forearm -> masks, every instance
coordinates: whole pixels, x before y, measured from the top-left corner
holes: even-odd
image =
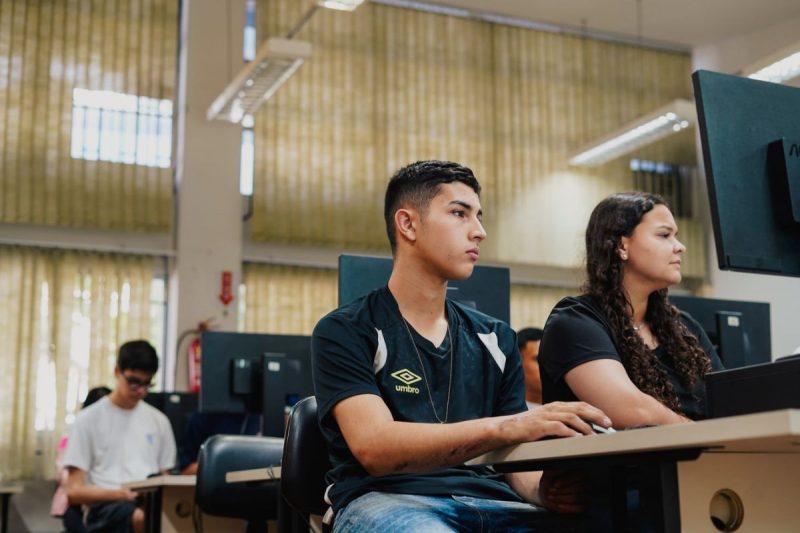
[[[415,423],[395,421],[385,404],[374,395],[359,395],[342,401],[334,407],[333,414],[354,457],[372,476],[379,476],[398,473],[419,473],[461,464],[477,456],[502,446],[537,440],[545,436],[567,437],[593,433],[586,420],[608,427],[612,423],[600,410],[581,402],[567,403],[555,402],[531,411],[525,411],[512,415],[484,418],[449,424]]]
[[[374,476],[402,473],[418,473],[461,464],[471,459],[498,447],[513,443],[509,439],[511,432],[504,429],[511,417],[499,417],[474,420],[450,424],[429,424],[388,421],[375,428],[370,439],[361,441],[357,446],[351,446],[351,451],[368,472]]]
[[[128,499],[127,492],[123,489],[111,489],[90,485],[85,485],[78,486],[69,486],[67,489],[67,496],[70,505],[81,505],[90,504],[102,501],[116,501]]]
[[[630,428],[649,425],[664,425],[691,422],[688,418],[676,413],[651,396],[644,393],[639,393],[625,401],[621,402],[616,406],[608,406],[604,411],[609,413],[617,429]]]

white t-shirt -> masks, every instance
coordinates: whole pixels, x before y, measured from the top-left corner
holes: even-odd
[[[144,479],[150,475],[176,466],[176,444],[170,424],[165,415],[142,400],[132,409],[124,409],[115,405],[107,396],[79,413],[71,429],[63,464],[84,470],[87,474],[87,484],[114,489],[125,483]]]

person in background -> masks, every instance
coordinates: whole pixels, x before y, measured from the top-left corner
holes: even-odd
[[[565,298],[556,305],[546,323],[539,356],[545,402],[582,400],[598,407],[608,414],[617,428],[689,422],[706,417],[704,377],[708,371],[723,369],[721,361],[701,326],[687,314],[680,311],[669,302],[668,287],[681,282],[681,265],[685,247],[678,239],[678,228],[672,214],[662,198],[654,194],[632,192],[613,195],[600,202],[591,214],[585,235],[587,279],[581,296]]]
[[[538,359],[541,339],[543,333],[542,329],[534,327],[530,327],[520,330],[517,334],[517,342],[522,362],[522,366],[525,378],[525,397],[528,408],[532,409],[542,404],[542,389]]]
[[[83,518],[80,506],[70,506],[68,501],[66,489],[69,475],[68,470],[63,467],[63,457],[68,441],[68,434],[61,437],[57,447],[56,464],[57,472],[56,476],[57,486],[52,499],[51,506],[50,515],[56,517],[61,517],[67,531],[79,531],[83,526]],[[103,397],[111,393],[111,389],[104,386],[98,386],[89,390],[81,407],[83,410]]]
[[[120,347],[114,372],[116,383],[112,392],[79,413],[71,431],[63,462],[69,471],[67,494],[70,505],[89,505],[86,523],[88,532],[138,532],[144,530],[144,513],[136,505],[136,493],[121,486],[125,483],[144,479],[154,473],[165,473],[176,464],[176,446],[170,423],[164,414],[142,401],[152,383],[152,379],[158,368],[158,360],[155,349],[145,340],[128,341]]]

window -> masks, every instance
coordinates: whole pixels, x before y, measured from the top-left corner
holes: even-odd
[[[78,159],[106,161],[165,168],[170,167],[172,143],[172,101],[107,91],[102,91],[74,88],[73,93],[73,108],[71,138],[71,156]]]

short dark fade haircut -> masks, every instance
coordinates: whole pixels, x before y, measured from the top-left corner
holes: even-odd
[[[529,327],[520,330],[517,334],[518,347],[520,351],[523,350],[527,343],[531,341],[540,341],[543,336],[543,330],[539,328],[533,327]]]
[[[144,340],[135,340],[127,342],[120,346],[117,359],[117,366],[120,371],[129,370],[139,371],[151,374],[155,374],[159,368],[159,363],[156,351],[150,343]]]
[[[388,184],[385,195],[384,214],[387,233],[393,255],[396,250],[396,237],[394,223],[394,217],[398,209],[405,207],[411,207],[418,210],[424,216],[431,201],[439,192],[442,184],[457,182],[463,183],[471,188],[479,195],[481,191],[481,187],[470,168],[448,161],[429,160],[415,162],[400,169],[392,176]]]

